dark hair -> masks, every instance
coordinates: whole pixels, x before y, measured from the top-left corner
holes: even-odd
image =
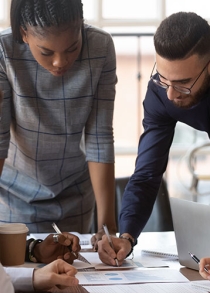
[[[23,43],[22,37],[20,31],[20,27],[23,27],[24,30],[27,30],[27,26],[30,26],[40,28],[59,27],[80,20],[84,21],[83,18],[83,5],[80,0],[12,0],[11,4],[10,17],[12,31],[14,39],[19,43]]]
[[[187,58],[194,54],[198,54],[200,56],[205,56],[210,53],[210,27],[207,21],[195,13],[189,12],[180,12],[173,14],[162,21],[156,32],[154,36],[154,44],[157,54],[164,58],[171,60],[182,59]]]

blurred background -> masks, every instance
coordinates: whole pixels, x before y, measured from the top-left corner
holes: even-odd
[[[148,0],[143,2],[138,0],[121,1],[123,0],[83,0],[85,21],[90,24],[97,26],[111,33],[113,37],[116,49],[117,59],[117,71],[118,79],[114,119],[115,150],[116,156],[116,177],[121,177],[130,176],[134,170],[139,138],[143,130],[142,127],[143,111],[142,102],[145,96],[147,85],[154,62],[155,58],[153,43],[153,35],[157,27],[164,18],[175,12],[182,11],[188,11],[195,12],[203,17],[208,21],[210,20],[210,12],[207,8],[209,4],[209,0],[192,1],[193,0]],[[210,200],[210,185],[209,148],[202,149],[197,159],[191,158],[191,151],[193,148],[209,141],[206,133],[195,130],[181,123],[178,123],[172,147],[170,151],[170,155],[167,170],[164,176],[166,180],[170,196],[181,197],[209,204]],[[6,28],[10,25],[9,16],[9,12],[11,0],[0,0],[0,31]],[[195,180],[195,175],[201,172],[203,176],[200,176],[196,186],[192,187]],[[200,170],[196,171],[190,165],[191,161]]]

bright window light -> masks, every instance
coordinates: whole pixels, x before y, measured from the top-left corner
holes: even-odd
[[[209,6],[209,0],[201,0],[197,1],[187,0],[175,0],[177,1],[166,0],[166,15],[168,16],[174,13],[181,11],[190,12],[194,12],[201,16],[202,17],[208,19],[209,17],[209,9],[206,8]]]
[[[108,19],[143,19],[141,20],[150,19],[156,19],[158,16],[158,1],[156,0],[150,0],[144,1],[144,4],[142,4],[142,1],[136,0],[123,1],[117,0],[103,0],[103,18]]]
[[[87,18],[87,20],[91,20],[95,19],[94,6],[95,8],[95,1],[93,0],[82,0],[83,5],[83,9],[85,21]]]

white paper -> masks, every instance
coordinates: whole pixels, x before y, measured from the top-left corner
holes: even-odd
[[[132,270],[110,271],[103,271],[81,272],[77,272],[77,277],[80,285],[95,285],[125,284],[139,283],[152,282],[188,282],[190,281],[179,272],[179,271],[171,269],[149,269],[143,268],[145,269]]]
[[[210,292],[210,281],[208,280],[202,280],[200,281],[193,281],[191,282],[193,287],[197,288],[198,289],[204,289],[208,292]]]
[[[150,283],[146,284],[127,285],[123,285],[93,286],[84,286],[85,289],[90,293],[105,293],[109,292],[114,293],[206,293],[207,291],[198,290],[192,287],[190,283]]]
[[[94,266],[96,270],[114,270],[116,269],[116,266],[112,266],[102,263],[97,252],[82,252],[81,255],[82,255]],[[131,268],[135,268],[138,266],[131,260],[124,260],[123,264],[119,267],[117,267],[117,269],[122,270],[120,269]],[[77,259],[74,263],[73,266],[75,263],[75,268],[76,266]]]

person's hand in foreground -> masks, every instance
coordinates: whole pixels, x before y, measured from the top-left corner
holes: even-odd
[[[123,239],[115,237],[111,237],[114,248],[114,251],[111,247],[109,243],[106,235],[104,235],[100,241],[98,243],[98,252],[100,260],[104,263],[109,265],[116,266],[115,258],[116,259],[117,258],[120,267],[120,264],[121,266],[123,262],[126,257],[130,252],[132,248],[130,243],[127,239]]]
[[[74,267],[62,260],[57,260],[39,269],[35,269],[34,271],[33,278],[33,282],[34,290],[48,290],[55,286],[63,288],[64,287],[66,287],[78,285],[79,281],[78,280],[75,276],[77,272],[77,271]]]
[[[36,245],[33,252],[35,257],[37,260],[39,262],[47,264],[57,259],[62,259],[71,264],[73,263],[74,259],[78,258],[72,254],[67,246],[71,246],[72,251],[76,253],[77,254],[80,250],[81,248],[79,244],[79,238],[76,236],[72,234],[65,232],[61,234],[58,234],[58,242],[54,242],[53,235],[54,234],[49,234],[44,240],[44,241]]]
[[[199,268],[199,272],[201,276],[205,279],[206,279],[210,280],[210,258],[202,258],[200,261]],[[209,269],[209,273],[204,270],[204,266],[208,271]]]

